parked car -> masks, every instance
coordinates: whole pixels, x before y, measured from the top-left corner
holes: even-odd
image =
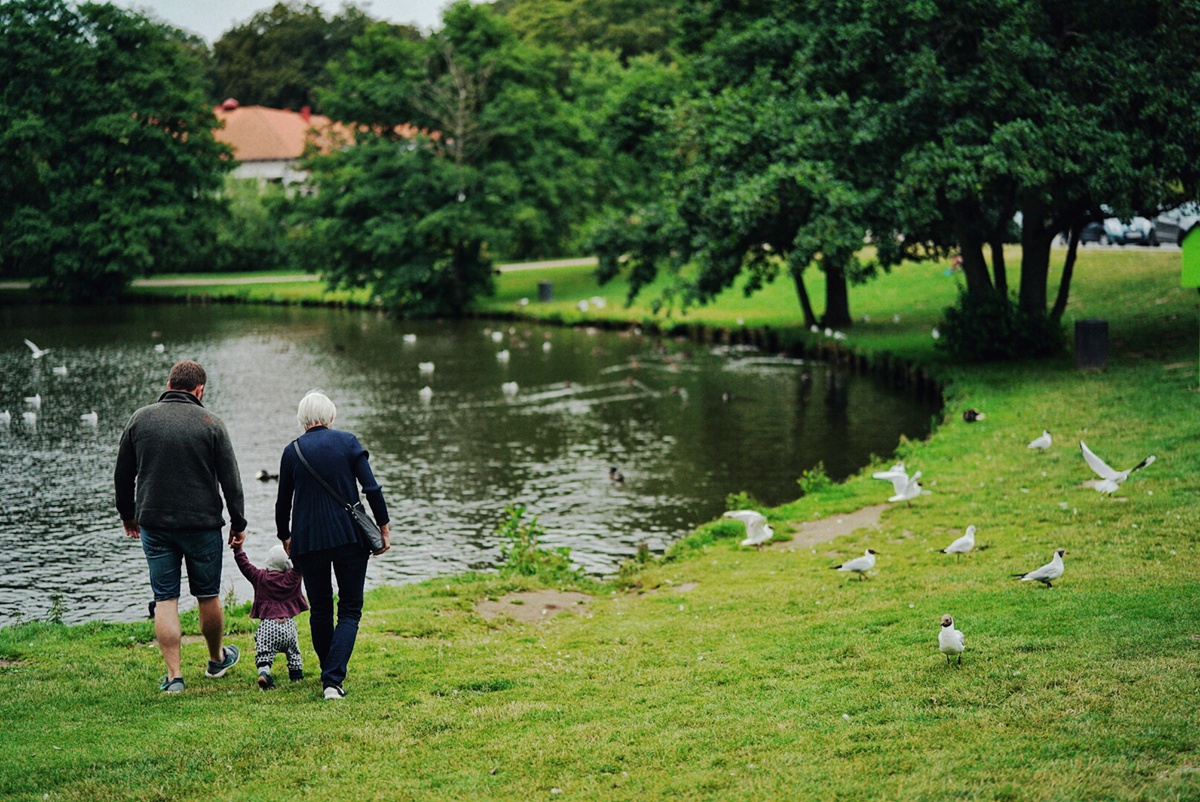
[[[1162,213],[1155,220],[1156,231],[1163,242],[1182,243],[1183,239],[1193,227],[1200,225],[1200,202],[1192,202]]]
[[[1081,230],[1080,240],[1081,244],[1094,243],[1102,245],[1125,245],[1134,244],[1154,246],[1159,245],[1159,236],[1154,223],[1143,217],[1134,217],[1127,224],[1115,217],[1109,217],[1102,221],[1090,222]]]

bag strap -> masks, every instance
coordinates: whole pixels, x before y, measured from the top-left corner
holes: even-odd
[[[299,458],[304,465],[338,503],[348,510],[352,510],[352,505],[347,504],[328,482],[318,474],[304,456],[298,444],[298,440],[294,440],[292,444]]]

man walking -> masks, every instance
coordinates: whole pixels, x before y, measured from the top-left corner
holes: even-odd
[[[168,671],[159,688],[169,694],[184,690],[180,652],[181,630],[178,606],[181,584],[181,564],[186,564],[190,594],[197,598],[200,626],[208,648],[207,678],[222,677],[240,658],[236,645],[222,645],[224,620],[220,598],[222,561],[224,554],[221,532],[223,525],[221,493],[230,516],[229,545],[242,545],[246,527],[239,470],[228,432],[221,420],[201,405],[207,377],[200,364],[186,359],[171,367],[166,390],[155,403],[136,410],[121,436],[115,472],[116,504],[127,536],[140,540],[146,556],[155,603],[155,632]]]

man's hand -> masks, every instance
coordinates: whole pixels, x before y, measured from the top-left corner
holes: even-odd
[[[125,533],[129,537],[136,539],[140,539],[140,528],[138,522],[135,520],[124,520],[122,521]]]
[[[246,533],[244,530],[236,532],[231,529],[229,537],[229,545],[235,550],[242,547],[246,538]]]
[[[377,556],[382,554],[390,549],[390,524],[385,524],[381,527],[381,531],[383,546],[380,550],[372,552],[373,555]]]

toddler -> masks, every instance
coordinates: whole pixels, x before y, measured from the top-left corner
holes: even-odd
[[[271,671],[277,653],[285,653],[291,682],[303,679],[303,666],[298,644],[298,632],[294,617],[309,608],[301,590],[301,575],[292,565],[282,545],[274,545],[268,555],[265,570],[253,566],[240,544],[233,547],[238,568],[254,588],[254,599],[250,616],[260,620],[255,637],[259,687],[264,691],[275,687]]]

